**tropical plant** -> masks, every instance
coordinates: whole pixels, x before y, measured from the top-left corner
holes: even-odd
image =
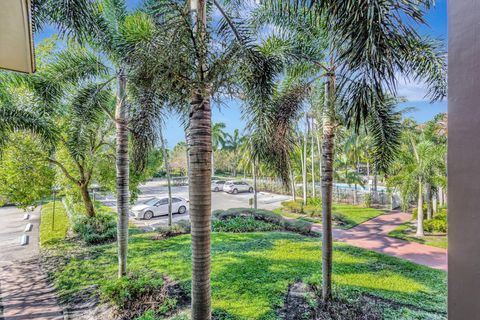
[[[211,164],[212,152],[211,97],[242,91],[260,99],[270,93],[269,86],[276,70],[274,61],[258,51],[253,36],[244,25],[240,17],[244,4],[238,1],[196,0],[189,1],[179,0],[147,0],[145,12],[154,17],[155,30],[152,39],[147,47],[134,55],[134,59],[141,63],[135,67],[136,80],[146,79],[155,89],[157,99],[164,102],[167,107],[183,115],[187,124],[190,215],[192,223],[192,319],[211,319],[210,266],[211,196],[210,190],[212,169]],[[240,81],[233,76],[240,75]]]
[[[425,25],[424,13],[432,4],[430,0],[407,2],[378,0],[365,2],[355,0],[339,1],[334,0],[324,1],[293,1],[271,0],[265,2],[265,7],[269,10],[265,20],[298,36],[294,40],[311,37],[310,30],[322,29],[327,45],[323,55],[317,57],[309,55],[309,51],[295,55],[312,62],[321,67],[325,82],[322,124],[323,135],[322,158],[323,239],[322,244],[322,298],[327,302],[331,297],[332,253],[332,190],[334,151],[334,139],[337,127],[342,123],[353,126],[358,130],[363,124],[368,128],[373,138],[373,156],[378,171],[385,171],[393,159],[398,142],[398,117],[393,110],[394,102],[389,96],[395,96],[398,76],[403,75],[417,80],[422,79],[427,83],[432,100],[444,98],[446,90],[444,47],[439,43],[421,37],[415,30],[415,25]]]

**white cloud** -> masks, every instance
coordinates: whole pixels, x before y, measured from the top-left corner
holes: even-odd
[[[409,101],[416,101],[414,102],[423,101],[429,101],[428,97],[425,97],[428,91],[424,82],[418,82],[412,81],[404,78],[400,79],[398,89],[398,96],[405,97]]]

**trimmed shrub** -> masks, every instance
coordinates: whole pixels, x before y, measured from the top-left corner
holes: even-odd
[[[447,214],[443,213],[440,213],[434,216],[432,219],[424,221],[424,229],[426,232],[433,233],[447,233],[448,229],[448,227]]]
[[[284,220],[284,226],[285,230],[306,235],[311,235],[311,231],[312,223],[302,220],[297,220]]]
[[[302,213],[303,207],[303,201],[301,200],[292,200],[288,201],[285,201],[280,204],[286,209],[293,213]]]
[[[303,211],[306,215],[311,216],[311,217],[314,216],[320,217],[322,212],[322,208],[321,205],[315,205],[309,204],[306,206],[304,206]]]
[[[311,229],[312,223],[307,221],[298,219],[294,220],[289,220],[285,219],[279,214],[266,210],[258,209],[258,210],[246,208],[232,208],[234,209],[222,210],[217,210],[213,212],[213,220],[212,222],[214,231],[229,232],[242,232],[265,231],[284,230],[307,235],[312,235]]]
[[[83,239],[86,243],[91,244],[97,244],[116,240],[117,228],[116,219],[114,215],[110,213],[98,212],[95,217],[89,217],[82,215],[77,215],[73,217],[73,231]]]
[[[185,234],[189,234],[191,231],[191,225],[189,221],[187,220],[180,220],[170,226],[166,225],[167,226],[160,226],[156,231],[160,234],[159,235],[152,238],[155,240],[160,240]]]
[[[282,224],[283,219],[280,215],[270,211],[261,209],[241,208],[233,208],[226,210],[215,210],[213,213],[213,217],[220,220],[225,220],[230,218],[239,217],[252,217],[256,219],[256,220],[260,220],[269,223],[280,225]]]
[[[213,231],[220,232],[231,232],[235,233],[250,232],[255,232],[270,231],[281,230],[282,228],[278,225],[259,220],[257,220],[252,216],[248,217],[234,217],[227,219],[221,220],[217,219],[213,221],[212,225]]]

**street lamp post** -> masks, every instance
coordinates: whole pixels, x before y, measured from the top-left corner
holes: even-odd
[[[52,231],[54,231],[55,219],[56,200],[56,194],[60,189],[60,187],[56,185],[52,187],[53,198],[53,202],[52,219]]]

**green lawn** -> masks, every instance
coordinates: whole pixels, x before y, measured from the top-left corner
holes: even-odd
[[[289,284],[299,280],[320,286],[320,240],[284,232],[234,234],[230,233],[212,233],[212,286],[214,310],[225,312],[230,315],[229,319],[277,319],[276,311],[283,303],[283,299]],[[348,299],[356,299],[361,293],[372,295],[381,301],[386,302],[390,307],[383,310],[385,319],[446,319],[446,298],[447,294],[446,273],[373,252],[352,247],[344,244],[336,243],[334,249],[334,287],[336,294]],[[56,248],[58,256],[67,256],[66,251],[74,252],[78,258],[69,258],[66,265],[53,274],[54,283],[62,298],[67,299],[73,294],[94,285],[104,286],[106,282],[116,277],[117,251],[115,243],[91,247],[80,247],[73,243],[65,243]],[[189,234],[159,241],[152,240],[152,234],[132,231],[129,246],[129,270],[140,270],[147,268],[166,274],[182,283],[183,287],[189,290],[191,266],[191,239]]]
[[[427,235],[423,238],[419,238],[415,237],[415,231],[416,231],[415,227],[411,222],[407,222],[407,223],[400,226],[388,233],[388,236],[405,240],[424,244],[441,248],[446,249],[448,248],[448,240],[446,235]]]
[[[377,209],[373,208],[366,208],[359,206],[355,205],[339,204],[333,204],[332,211],[334,217],[334,223],[337,228],[344,229],[349,229],[354,227],[364,222],[374,218],[384,213],[384,210]],[[287,218],[292,218],[299,219],[307,221],[314,223],[321,223],[321,217],[315,216],[311,217],[307,215],[303,214],[298,214],[286,211],[286,208],[278,208],[273,211]],[[341,218],[341,222],[338,218],[340,214]]]
[[[70,225],[68,217],[66,213],[63,205],[61,201],[56,201],[55,206],[55,215],[53,220],[53,202],[48,203],[42,206],[41,212],[40,235],[40,245],[43,246],[50,243],[55,243],[59,241],[64,239],[68,230]]]

